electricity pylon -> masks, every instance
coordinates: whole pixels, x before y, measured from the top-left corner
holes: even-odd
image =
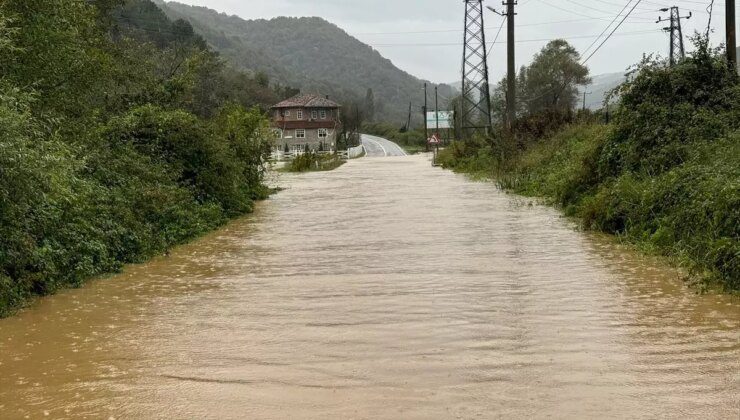
[[[670,66],[672,67],[685,58],[685,51],[682,30],[681,19],[690,19],[692,15],[691,11],[688,16],[680,16],[679,7],[673,6],[674,7],[661,9],[662,12],[666,12],[670,11],[670,19],[665,19],[660,17],[656,23],[666,22],[667,20],[671,25],[663,29],[670,34]]]
[[[465,27],[463,61],[462,82],[462,113],[461,117],[463,136],[468,137],[476,131],[487,133],[492,126],[489,77],[487,58],[487,48],[485,36],[482,0],[465,0]]]

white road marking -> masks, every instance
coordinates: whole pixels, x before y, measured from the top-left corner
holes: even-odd
[[[384,154],[384,157],[388,157],[388,153],[387,151],[380,142],[377,141],[368,137],[366,137],[367,140],[372,142],[374,143],[381,148]]]
[[[408,154],[398,145],[386,139],[380,137],[363,134],[362,136],[362,140],[373,144],[378,147],[383,151],[384,157],[399,156],[408,156]],[[389,153],[389,148],[393,148],[390,150],[394,153]],[[385,147],[383,144],[386,143]]]

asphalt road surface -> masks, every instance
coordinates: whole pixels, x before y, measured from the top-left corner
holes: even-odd
[[[375,136],[365,134],[361,134],[361,141],[365,148],[367,157],[392,157],[407,156],[407,153],[398,145],[388,140]]]

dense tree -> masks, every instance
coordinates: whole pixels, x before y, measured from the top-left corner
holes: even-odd
[[[364,103],[364,107],[363,107],[366,118],[369,122],[373,122],[375,118],[376,109],[376,105],[374,93],[372,88],[368,88],[366,94]]]
[[[574,109],[578,101],[578,87],[590,83],[589,72],[588,68],[580,63],[580,55],[574,47],[564,40],[552,40],[534,57],[533,62],[528,66],[522,66],[517,76],[517,114],[523,116],[544,113],[566,113]],[[492,98],[494,117],[499,121],[503,120],[503,113],[506,108],[506,80],[502,79],[496,86],[492,93]]]
[[[110,69],[110,54],[104,50],[104,39],[98,25],[98,11],[82,0],[5,0],[0,6],[3,14],[12,22],[15,50],[0,57],[0,72],[6,80],[16,86],[31,87],[39,94],[33,108],[53,112],[70,113],[80,116],[99,104],[101,97],[90,93],[101,89],[107,83],[104,77]]]
[[[520,82],[523,83],[524,101],[530,114],[547,110],[566,111],[574,109],[578,98],[578,86],[590,83],[589,69],[580,63],[580,55],[575,48],[563,40],[555,40],[548,43],[534,58],[532,64],[527,67],[520,78]]]
[[[234,216],[251,210],[253,201],[265,197],[268,191],[262,182],[271,145],[266,116],[261,112],[278,97],[260,79],[229,68],[184,21],[172,21],[147,0],[21,0],[0,1],[0,206],[0,317],[33,296],[47,294],[68,286],[75,286],[92,276],[117,269],[124,263],[137,262],[217,226]]]

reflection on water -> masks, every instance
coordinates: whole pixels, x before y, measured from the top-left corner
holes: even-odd
[[[334,172],[283,177],[287,190],[259,206],[256,213],[163,258],[127,269],[124,274],[46,299],[16,317],[0,321],[0,417],[7,418],[282,418],[706,418],[727,419],[740,417],[740,302],[727,296],[697,296],[683,286],[676,273],[616,247],[609,240],[578,232],[555,211],[499,192],[492,186],[431,168],[425,157],[356,160]]]

